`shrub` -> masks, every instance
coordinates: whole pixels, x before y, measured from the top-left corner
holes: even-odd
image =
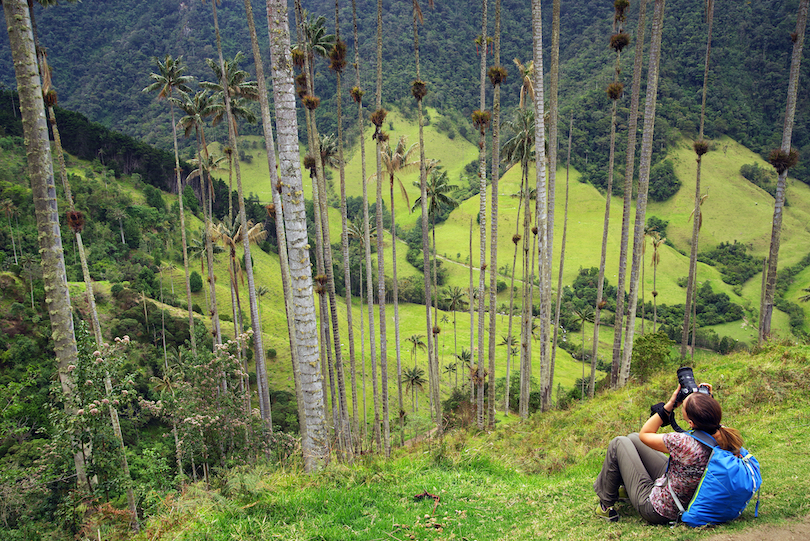
[[[632,352],[632,360],[630,370],[631,375],[639,382],[646,382],[650,376],[661,371],[668,370],[672,362],[670,356],[670,347],[675,344],[662,331],[654,333],[649,333],[635,339]]]
[[[115,298],[117,298],[122,291],[124,290],[124,286],[119,283],[117,283],[112,285],[111,290],[111,295]]]
[[[203,281],[200,275],[197,271],[193,271],[190,275],[189,281],[190,289],[192,293],[196,293],[202,290],[203,285]]]
[[[675,174],[673,163],[669,160],[664,160],[654,166],[650,171],[649,188],[649,198],[653,201],[662,202],[667,200],[680,190],[681,182]]]

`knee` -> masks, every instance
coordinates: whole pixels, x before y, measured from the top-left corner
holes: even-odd
[[[625,444],[625,443],[630,441],[627,436],[618,436],[613,438],[610,442],[608,446],[608,451],[614,451],[618,448]]]

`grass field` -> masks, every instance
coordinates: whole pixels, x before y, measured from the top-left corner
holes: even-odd
[[[725,412],[724,423],[741,430],[747,448],[761,461],[764,482],[760,495],[759,517],[754,519],[753,504],[733,523],[704,529],[647,525],[629,504],[617,504],[621,522],[607,524],[592,515],[597,502],[591,486],[601,466],[606,445],[613,436],[637,430],[648,416],[650,403],[667,398],[676,382],[674,368],[666,369],[645,385],[630,385],[617,392],[601,394],[585,404],[533,416],[527,421],[505,420],[492,432],[480,433],[470,429],[455,430],[440,441],[428,441],[412,449],[396,449],[391,460],[374,455],[360,456],[353,465],[333,463],[315,475],[302,474],[296,462],[244,468],[216,481],[210,491],[197,483],[176,496],[163,499],[137,539],[162,540],[283,539],[287,540],[404,539],[432,540],[631,539],[678,541],[706,539],[719,534],[731,536],[762,525],[780,526],[793,517],[803,518],[810,509],[810,477],[804,449],[810,442],[808,423],[796,422],[810,411],[808,347],[772,346],[756,355],[699,356],[694,369],[700,380],[711,381]],[[426,491],[441,498],[417,499]]]

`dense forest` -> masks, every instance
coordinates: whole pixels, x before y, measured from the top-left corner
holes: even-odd
[[[216,57],[209,7],[199,2],[133,0],[125,2],[60,3],[57,9],[34,6],[41,43],[47,50],[62,105],[106,126],[169,150],[172,138],[163,121],[161,105],[142,93],[141,74],[149,70],[152,57],[183,56],[191,75],[203,80],[212,78],[204,59]],[[711,80],[706,113],[706,137],[727,135],[764,156],[778,143],[778,126],[782,125],[791,42],[798,0],[779,0],[771,2],[719,2],[715,7]],[[609,27],[612,10],[611,2],[585,0],[561,5],[560,90],[562,128],[570,112],[577,113],[572,161],[602,186],[608,152],[607,99],[603,88],[611,77],[608,46],[602,37]],[[480,33],[480,5],[460,0],[451,0],[426,8],[421,40],[423,79],[431,85],[423,104],[454,116],[456,132],[474,139],[470,118],[477,90],[475,39]],[[668,7],[664,23],[660,92],[656,121],[657,151],[682,135],[697,135],[705,40],[703,0],[682,0]],[[416,111],[410,94],[413,44],[400,38],[411,34],[411,8],[406,4],[383,2],[383,60],[386,74],[382,97],[386,106]],[[511,59],[529,62],[531,33],[525,23],[531,19],[528,2],[503,1],[501,56],[508,73],[503,85],[503,110],[516,106],[522,78]],[[374,88],[376,9],[371,0],[357,3],[363,87]],[[219,10],[225,57],[251,50],[241,2],[226,0]],[[801,155],[810,154],[810,95],[800,92],[794,144]],[[325,111],[335,111],[334,81],[325,66],[315,75]],[[0,37],[0,83],[12,89],[14,82],[6,37]],[[334,14],[334,5],[318,0],[303,6],[314,15]],[[810,183],[810,164],[799,162],[792,174]],[[632,73],[633,42],[622,59],[624,74]],[[322,132],[336,132],[333,114],[323,114]],[[544,3],[544,32],[550,35],[551,1]],[[629,9],[629,27],[634,27],[639,5],[633,1]],[[341,18],[351,22],[351,6],[341,6]],[[267,60],[267,34],[258,33]],[[244,126],[243,133],[261,133],[256,127]],[[810,66],[802,65],[802,78],[810,77]],[[617,130],[620,148],[627,130]],[[344,91],[344,107],[348,107],[352,98]],[[351,33],[346,33],[346,44],[353,49]],[[264,8],[257,2],[253,9],[262,14]],[[248,61],[242,68],[256,73]],[[546,57],[552,43],[544,41]]]
[[[806,342],[807,254],[810,166],[798,157],[810,151],[810,94],[796,88],[809,66],[799,69],[808,1],[730,3],[649,1],[643,25],[638,2],[560,2],[435,3],[342,3],[336,28],[333,5],[322,1],[253,3],[253,16],[237,1],[34,3],[4,0],[8,40],[0,38],[0,309],[0,533],[10,539],[126,538],[190,486],[229,492],[230,475],[258,465],[313,474],[374,456],[387,459],[425,437],[441,441],[451,430],[494,431],[498,422],[525,423],[635,384],[702,355],[764,348],[781,334]],[[703,155],[712,188],[740,192],[715,202],[700,184]],[[637,31],[646,33],[644,55],[635,58]],[[729,223],[702,228],[725,211]],[[782,211],[787,216],[782,251],[779,246]],[[355,87],[353,53],[362,58]],[[747,223],[744,210],[766,207]]]

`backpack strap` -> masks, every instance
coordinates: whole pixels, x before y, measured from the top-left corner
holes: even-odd
[[[700,430],[692,430],[686,432],[696,440],[708,447],[713,448],[717,447],[717,442],[714,437],[704,431]]]
[[[683,431],[688,434],[693,438],[705,446],[713,450],[717,446],[717,442],[712,436],[705,432],[700,430]],[[674,502],[679,511],[679,515],[676,523],[681,521],[681,516],[687,511],[677,496],[668,478],[667,480],[667,487],[671,496],[672,496]],[[668,460],[667,473],[669,469],[669,462]]]

